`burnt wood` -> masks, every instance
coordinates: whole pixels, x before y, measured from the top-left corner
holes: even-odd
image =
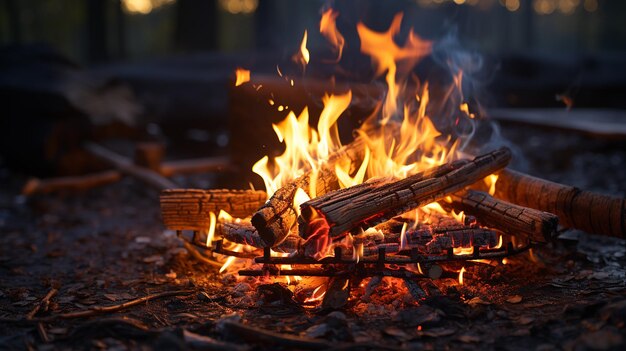
[[[448,205],[457,210],[463,211],[467,214],[473,215],[482,224],[489,227],[498,229],[508,234],[530,240],[537,243],[544,243],[550,241],[555,237],[558,224],[558,217],[554,214],[526,207],[521,206],[497,199],[484,192],[472,190],[469,190],[464,192],[451,195],[452,203]]]
[[[366,229],[417,207],[440,199],[451,193],[456,192],[505,167],[511,158],[511,152],[506,148],[502,148],[490,153],[477,157],[473,160],[465,163],[453,163],[437,167],[433,170],[417,174],[395,182],[382,182],[366,183],[329,193],[301,204],[302,212],[300,223],[300,234],[306,239],[310,234],[307,224],[316,218],[323,218],[329,226],[329,236],[335,238],[357,229]]]

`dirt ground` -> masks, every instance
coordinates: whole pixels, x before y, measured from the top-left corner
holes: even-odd
[[[23,198],[18,192],[26,178],[2,168],[1,176],[0,216],[0,349],[197,349],[218,350],[335,349],[446,349],[567,350],[606,349],[621,350],[626,346],[626,250],[625,241],[566,230],[556,242],[510,259],[507,265],[469,267],[462,287],[453,281],[441,282],[448,290],[417,302],[394,280],[383,281],[368,300],[356,292],[347,309],[328,313],[300,306],[287,299],[268,299],[248,281],[238,283],[190,257],[174,233],[164,228],[159,217],[158,194],[131,179],[80,194],[60,194]],[[503,131],[518,146],[527,160],[527,172],[592,190],[623,196],[626,192],[626,143],[587,139],[577,135],[515,127]],[[121,305],[143,297],[147,300],[130,306]],[[116,306],[112,312],[101,306]],[[48,303],[40,303],[50,293]]]

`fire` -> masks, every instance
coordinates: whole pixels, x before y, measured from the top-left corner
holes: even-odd
[[[496,183],[498,179],[498,175],[496,174],[492,174],[484,178],[484,182],[489,188],[488,193],[493,196],[495,194],[496,188]]]
[[[453,248],[453,251],[454,255],[472,255],[474,252],[474,248],[472,247],[456,247],[458,248]]]
[[[459,273],[458,280],[458,281],[460,285],[464,285],[463,274],[464,276],[465,269],[466,268],[462,267]]]
[[[310,55],[309,51],[306,46],[307,46],[307,41],[308,35],[306,29],[304,32],[303,39],[302,39],[300,47],[300,51],[293,56],[292,59],[293,61],[301,64],[304,69],[308,63],[310,59]]]
[[[324,285],[320,285],[312,292],[311,297],[307,298],[304,302],[307,303],[311,303],[321,301],[325,294],[326,293],[326,289]]]
[[[404,46],[400,47],[394,42],[394,37],[399,33],[403,15],[399,13],[394,18],[391,25],[387,31],[382,33],[376,32],[368,28],[362,23],[357,24],[357,29],[361,43],[361,51],[370,56],[376,67],[376,74],[379,76],[386,72],[386,81],[388,86],[388,90],[385,102],[383,114],[383,125],[397,112],[397,100],[399,93],[400,85],[396,83],[397,68],[396,61],[409,61],[407,65],[411,67],[418,61],[429,54],[432,46],[430,42],[422,40],[411,30]]]
[[[235,86],[239,86],[245,83],[250,81],[250,71],[242,68],[237,68],[235,72],[236,74],[236,79]]]
[[[339,14],[339,13],[330,8],[322,14],[322,17],[320,23],[320,33],[329,41],[337,55],[335,63],[340,61],[342,56],[345,40],[342,34],[338,30],[336,26],[336,20]]]
[[[215,234],[216,224],[216,216],[214,212],[210,212],[209,215],[209,228],[207,234],[206,244],[207,248],[212,246],[212,242]]]

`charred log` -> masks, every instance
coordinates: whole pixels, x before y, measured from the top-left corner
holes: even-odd
[[[553,214],[517,205],[501,200],[493,198],[489,194],[482,192],[470,190],[462,193],[452,195],[453,202],[449,205],[457,210],[461,210],[476,217],[479,222],[486,226],[498,229],[505,233],[530,240],[534,242],[543,243],[550,241],[555,236],[558,223],[558,217]]]

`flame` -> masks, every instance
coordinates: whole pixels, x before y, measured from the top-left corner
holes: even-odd
[[[407,248],[408,244],[407,242],[406,233],[408,225],[409,224],[405,222],[402,227],[400,237],[400,250]]]
[[[216,221],[216,216],[214,212],[209,212],[209,228],[207,234],[206,244],[207,248],[212,246],[212,242],[215,234],[216,225],[217,219]]]
[[[465,216],[464,211],[460,211],[458,214],[453,211],[455,210],[452,210],[449,214],[456,220],[460,223],[465,223]]]
[[[498,243],[497,245],[492,248],[494,249],[500,249],[502,247],[503,243],[503,236],[501,235],[500,234]]]
[[[225,262],[220,269],[219,272],[220,273],[224,272],[233,262],[237,258],[234,256],[229,256],[226,260]],[[243,248],[243,245],[239,244],[236,244],[233,250],[233,251],[237,252],[241,252]]]
[[[458,280],[459,284],[462,285],[464,284],[463,276],[465,271],[465,269],[466,268],[462,267],[459,273]]]
[[[484,182],[489,188],[488,192],[492,197],[495,193],[496,189],[496,183],[498,179],[498,175],[496,174],[491,174],[483,179]]]
[[[292,110],[283,121],[272,125],[279,140],[285,144],[285,151],[279,156],[274,159],[275,166],[270,168],[269,159],[266,155],[254,164],[252,170],[262,178],[269,198],[275,191],[289,181],[296,178],[302,174],[306,168],[317,170],[320,164],[333,152],[341,147],[336,122],[341,115],[348,107],[352,98],[351,91],[341,95],[327,95],[322,100],[324,107],[319,118],[317,131],[309,127],[309,113],[306,107],[297,118]],[[316,192],[314,187],[316,182],[311,180],[310,184],[314,188],[308,189],[310,197],[314,197]]]
[[[320,285],[312,292],[311,297],[307,298],[304,302],[306,303],[310,303],[314,302],[321,301],[324,296],[326,292],[326,288],[322,285]]]
[[[401,86],[396,83],[397,66],[396,61],[404,61],[407,65],[411,67],[420,60],[431,52],[432,48],[431,42],[423,40],[411,30],[403,47],[400,47],[395,43],[394,38],[400,30],[403,15],[399,13],[394,18],[388,30],[382,33],[376,32],[368,28],[362,23],[357,23],[357,30],[361,43],[361,52],[370,56],[375,66],[377,77],[387,72],[385,78],[388,86],[388,90],[385,102],[383,114],[383,125],[397,112],[397,101]]]
[[[303,39],[302,39],[299,52],[295,54],[292,58],[293,61],[302,65],[304,69],[308,63],[310,59],[310,55],[309,51],[306,46],[307,44],[307,36],[308,38],[307,30],[304,31]]]
[[[300,188],[298,188],[294,196],[293,206],[298,216],[300,216],[301,212],[300,206],[305,202],[309,201],[311,199],[310,198],[306,192]]]
[[[333,47],[333,51],[337,52],[337,57],[334,62],[336,63],[340,61],[342,56],[343,49],[345,42],[343,35],[339,32],[336,26],[336,20],[339,14],[339,13],[330,8],[322,14],[322,17],[320,23],[320,33],[330,42]]]
[[[453,254],[456,255],[472,255],[474,252],[474,247],[456,247],[458,248],[453,248]]]
[[[236,76],[236,79],[235,86],[239,86],[245,83],[250,81],[250,71],[242,68],[237,68],[235,72]]]

